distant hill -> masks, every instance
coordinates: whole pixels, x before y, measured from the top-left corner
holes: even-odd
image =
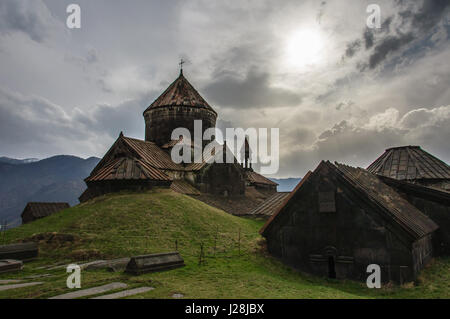
[[[93,157],[86,159],[73,156],[61,155],[37,161],[23,160],[17,160],[4,157],[0,158],[0,221],[7,220],[8,224],[19,225],[21,221],[20,215],[27,202],[33,201],[68,202],[71,206],[77,204],[79,195],[84,191],[86,187],[83,179],[88,176],[100,159]]]
[[[279,179],[271,178],[269,179],[279,184],[278,188],[277,186],[277,191],[280,192],[288,192],[292,191],[295,187],[301,180],[301,178],[291,178]]]
[[[7,157],[0,157],[0,163],[15,164],[17,165],[22,164],[26,164],[38,161],[40,160],[36,158],[16,159]]]

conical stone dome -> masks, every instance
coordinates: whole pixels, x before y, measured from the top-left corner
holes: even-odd
[[[217,114],[213,109],[189,82],[184,76],[181,71],[179,76],[143,113],[146,125],[146,132],[145,137],[146,141],[154,142],[160,146],[170,141],[172,132],[175,128],[182,127],[186,128],[190,131],[192,140],[194,137],[194,120],[202,120],[202,134],[207,128],[215,127]]]

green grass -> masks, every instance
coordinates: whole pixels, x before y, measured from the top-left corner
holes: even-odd
[[[122,193],[104,196],[26,225],[7,231],[0,240],[9,243],[32,237],[33,235],[52,232],[75,235],[76,241],[63,243],[40,242],[40,258],[30,263],[26,263],[23,271],[18,273],[0,274],[0,279],[24,278],[31,275],[46,274],[52,275],[32,280],[43,281],[43,285],[0,292],[0,298],[45,298],[69,291],[66,287],[67,274],[64,269],[48,270],[38,268],[44,265],[121,257],[174,250],[177,241],[179,251],[185,260],[186,267],[163,272],[134,276],[123,273],[114,273],[103,270],[82,271],[82,287],[86,288],[116,281],[127,283],[129,287],[152,286],[155,290],[139,295],[134,298],[170,298],[175,293],[181,293],[187,298],[450,298],[450,258],[436,258],[422,273],[417,283],[403,286],[386,286],[380,289],[368,289],[363,283],[319,278],[295,271],[268,255],[263,248],[263,241],[258,232],[264,221],[235,217],[189,197],[166,190],[157,190],[144,193]],[[199,256],[201,244],[207,256],[206,263],[199,265]]]

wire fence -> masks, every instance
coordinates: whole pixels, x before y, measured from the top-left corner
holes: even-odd
[[[166,251],[178,251],[185,258],[197,259],[198,265],[205,265],[209,259],[226,259],[247,257],[258,252],[258,246],[257,242],[259,235],[255,232],[244,232],[239,228],[234,231],[221,231],[219,227],[212,226],[209,230],[200,230],[195,232],[195,236],[188,236],[180,231],[171,231],[163,229],[155,232],[154,230],[145,231],[126,228],[113,229],[93,228],[72,229],[72,232],[76,230],[79,232],[73,235],[80,237],[87,244],[82,247],[88,250],[100,248],[100,251],[105,254],[124,255],[130,256],[144,253],[158,253]],[[14,228],[14,239],[43,241],[51,244],[50,240],[51,231],[38,234],[30,233],[30,231]],[[6,236],[8,228],[6,221],[3,221],[0,228],[0,244],[4,244],[11,239]],[[42,236],[39,238],[32,238],[37,235]],[[80,248],[75,245],[74,249]],[[71,231],[67,228],[65,231]],[[48,237],[44,236],[48,233]]]

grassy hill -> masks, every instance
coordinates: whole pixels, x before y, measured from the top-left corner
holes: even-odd
[[[145,193],[122,193],[100,197],[46,218],[7,231],[0,238],[0,242],[15,242],[25,239],[40,240],[40,259],[26,264],[22,272],[14,274],[0,274],[0,279],[17,278],[47,274],[52,276],[39,278],[45,285],[0,292],[0,298],[45,298],[68,291],[66,284],[67,273],[64,268],[51,270],[43,269],[44,265],[121,257],[174,250],[176,245],[185,260],[186,267],[169,271],[135,276],[103,270],[83,270],[82,275],[82,287],[86,288],[116,281],[126,282],[130,287],[149,285],[157,289],[137,296],[141,298],[170,298],[175,293],[181,293],[186,298],[390,298],[449,298],[450,259],[436,259],[423,273],[418,284],[410,284],[402,287],[387,286],[377,290],[369,289],[363,283],[323,279],[296,272],[268,255],[264,249],[264,241],[257,233],[263,221],[235,217],[192,198],[171,191],[158,189]],[[199,266],[199,257],[201,244],[207,257],[205,263]]]

